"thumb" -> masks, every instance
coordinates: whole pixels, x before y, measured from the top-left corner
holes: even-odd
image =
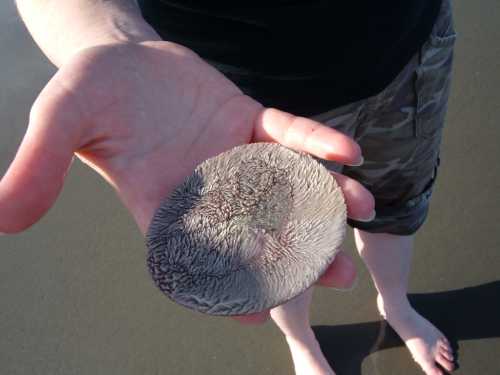
[[[80,123],[79,119],[80,115],[74,97],[53,79],[52,79],[39,96],[31,109],[29,126],[15,157],[4,176],[0,181],[0,232],[7,233],[15,233],[26,229],[39,220],[54,203],[62,188],[65,176],[73,158],[73,152],[77,147],[80,133],[79,128]]]

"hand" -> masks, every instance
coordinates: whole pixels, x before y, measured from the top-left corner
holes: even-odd
[[[155,42],[109,44],[82,50],[66,62],[44,88],[32,107],[28,129],[16,156],[0,183],[0,232],[13,233],[24,230],[39,220],[54,203],[63,185],[65,175],[75,154],[85,163],[95,170],[115,188],[121,200],[131,212],[144,235],[154,212],[164,198],[193,171],[197,164],[208,158],[241,144],[263,141],[274,141],[294,149],[308,152],[318,157],[354,165],[362,159],[359,146],[351,139],[314,121],[263,106],[240,91],[235,85],[191,51],[174,43],[153,41]],[[369,218],[373,210],[373,198],[360,184],[342,175],[336,175],[337,180],[345,193],[349,216],[358,219]]]

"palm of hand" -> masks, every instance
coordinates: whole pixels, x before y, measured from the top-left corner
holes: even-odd
[[[159,202],[204,160],[231,148],[251,141],[254,120],[262,106],[243,94],[237,87],[187,49],[165,42],[155,42],[148,45],[122,45],[94,48],[80,53],[57,73],[41,94],[33,108],[30,127],[37,132],[43,132],[49,144],[39,145],[45,149],[55,148],[63,133],[72,140],[72,150],[86,163],[95,169],[116,188],[121,199],[131,211],[143,232]],[[52,186],[56,191],[39,199],[42,204],[37,211],[42,211],[53,202],[60,188],[54,180],[45,182],[45,186]],[[59,164],[68,163],[67,155],[55,155],[50,168],[56,171]]]
[[[254,120],[261,108],[259,104],[241,93],[238,88],[191,52],[178,48],[178,54],[172,53],[172,44],[161,42],[150,46],[131,45],[91,51],[75,62],[76,69],[69,71],[84,72],[83,79],[68,83],[76,86],[70,88],[81,111],[88,139],[78,150],[77,155],[89,164],[96,167],[118,190],[121,198],[131,210],[143,231],[159,202],[204,160],[238,145],[251,142]]]
[[[169,42],[147,42],[140,44],[121,44],[96,47],[81,51],[63,66],[46,86],[33,105],[28,129],[16,156],[0,183],[0,232],[12,233],[22,231],[36,222],[54,203],[63,185],[65,175],[75,154],[112,184],[133,216],[144,234],[155,210],[167,195],[204,160],[238,145],[260,141],[274,141],[319,157],[344,163],[356,163],[360,158],[360,148],[350,138],[311,120],[263,106],[241,92],[235,85],[189,50]],[[372,196],[359,183],[337,174],[337,180],[344,192],[349,217],[370,217],[374,205]],[[325,285],[348,283],[354,274],[351,263],[340,256],[320,281]]]

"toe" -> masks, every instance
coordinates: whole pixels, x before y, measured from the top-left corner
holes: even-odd
[[[424,371],[426,375],[444,375],[442,370],[435,366],[428,366],[427,368],[423,368]]]
[[[453,350],[450,343],[449,342],[445,337],[443,337],[438,340],[438,347],[442,350],[446,351],[450,353],[453,353]]]
[[[453,371],[454,367],[454,365],[451,360],[447,359],[445,356],[440,353],[436,356],[436,362],[440,364],[441,366],[449,372]]]
[[[438,340],[441,345],[446,347],[450,348],[451,351],[451,345],[446,337],[443,336]]]
[[[445,351],[451,353],[453,353],[453,350],[450,345],[439,342],[438,345],[440,350]]]
[[[451,351],[450,351],[445,348],[441,348],[440,352],[440,356],[441,355],[449,361],[453,361],[454,359],[454,357]]]
[[[443,371],[437,367],[435,362],[434,359],[429,357],[424,361],[416,362],[419,363],[426,375],[443,375]]]

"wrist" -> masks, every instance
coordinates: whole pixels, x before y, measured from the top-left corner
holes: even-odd
[[[96,46],[101,44],[118,43],[139,43],[149,41],[160,41],[161,38],[154,30],[140,15],[134,14],[117,14],[110,12],[101,20],[100,25],[96,26],[96,30],[91,30],[88,42],[90,44],[82,47],[86,48]]]
[[[86,49],[105,45],[118,44],[125,44],[129,43],[136,44],[153,41],[160,41],[161,37],[156,33],[152,27],[148,24],[139,16],[128,16],[124,17],[120,14],[116,15],[111,13],[103,17],[97,22],[71,38],[71,42],[60,43],[51,60],[58,66],[62,64],[80,51]]]
[[[60,66],[81,50],[101,45],[121,43],[137,43],[162,39],[142,17],[139,9],[133,0],[66,0],[62,1],[52,0],[17,0],[18,9],[28,29],[35,40],[45,54],[56,66]]]

